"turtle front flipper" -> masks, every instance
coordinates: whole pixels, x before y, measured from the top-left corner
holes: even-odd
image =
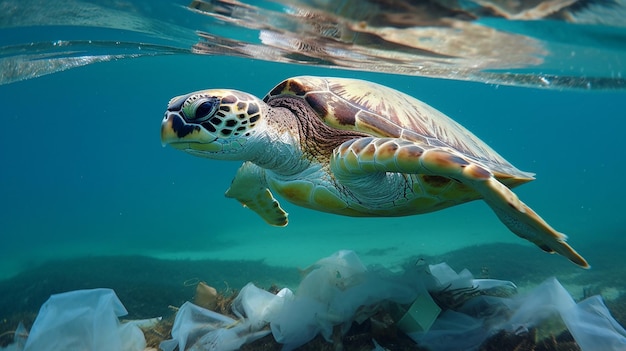
[[[506,226],[515,234],[534,243],[545,251],[559,253],[581,267],[588,268],[588,262],[565,242],[568,237],[556,231],[530,208],[523,203],[508,187],[498,181],[490,171],[476,162],[448,148],[427,146],[403,139],[366,137],[347,141],[334,150],[331,160],[331,168],[337,180],[343,183],[354,183],[355,176],[375,173],[390,172],[439,176],[456,180],[473,189],[482,197]]]
[[[273,196],[271,192],[267,187],[265,178],[263,174],[264,170],[257,166],[249,162],[245,162],[239,169],[229,188],[225,193],[226,197],[237,199],[244,207],[248,207],[262,217],[268,224],[276,226],[286,226],[288,222],[288,215],[281,207],[279,203]]]

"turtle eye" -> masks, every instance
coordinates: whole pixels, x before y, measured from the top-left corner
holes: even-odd
[[[194,101],[185,109],[185,117],[191,122],[197,123],[201,123],[207,120],[213,116],[218,109],[220,103],[220,99],[216,97],[210,97],[206,98],[201,98]]]

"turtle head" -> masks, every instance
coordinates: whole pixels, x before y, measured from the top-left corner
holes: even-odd
[[[252,95],[238,91],[225,89],[211,89],[192,93],[171,99],[164,117],[161,128],[161,140],[164,145],[168,144],[176,148],[194,155],[217,159],[245,160],[245,155],[249,141],[259,133],[267,107],[264,102]]]

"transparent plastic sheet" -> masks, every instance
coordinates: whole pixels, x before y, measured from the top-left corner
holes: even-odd
[[[469,270],[464,269],[458,274],[444,262],[433,265],[429,265],[426,271],[433,278],[428,285],[428,291],[432,293],[447,292],[452,299],[461,305],[455,310],[449,309],[441,313],[428,331],[407,332],[407,335],[421,345],[435,351],[475,350],[491,335],[491,326],[496,328],[506,321],[510,310],[508,299],[489,296],[479,296],[468,298],[465,292],[471,294],[479,290],[485,293],[498,289],[505,291],[510,295],[516,291],[517,287],[512,282],[492,279],[475,279]]]
[[[429,265],[429,270],[432,275],[435,279],[438,284],[433,289],[439,289],[444,287],[449,286],[449,289],[458,289],[472,286],[472,282],[473,278],[472,274],[466,269],[463,270],[459,273],[457,273],[450,267],[444,262],[432,265]]]
[[[285,303],[285,308],[278,313],[273,319],[270,325],[273,336],[277,342],[283,344],[283,351],[292,350],[312,340],[318,333],[329,339],[332,333],[332,324],[328,323],[329,315],[317,315],[326,309],[323,304],[310,298],[304,297],[291,300]]]
[[[112,289],[93,289],[91,290],[81,290],[53,295],[43,304],[27,338],[16,343],[12,350],[35,351],[81,350],[100,351],[120,350],[125,351],[144,351],[146,344],[143,333],[135,324],[120,324],[118,317],[128,314],[126,310]],[[19,347],[23,344],[23,348]]]
[[[514,313],[503,327],[508,330],[513,331],[527,330],[537,325],[542,321],[555,316],[576,306],[576,303],[564,287],[558,282],[556,278],[549,278],[525,296],[519,296],[514,298],[509,301],[510,308]]]
[[[489,335],[489,331],[484,328],[481,320],[462,313],[451,310],[445,310],[439,317],[432,326],[429,331],[412,333],[406,334],[418,344],[434,351],[439,351],[476,350]]]
[[[416,298],[418,291],[404,280],[402,276],[394,275],[384,269],[368,270],[353,251],[342,250],[329,257],[320,260],[308,269],[309,273],[304,278],[297,289],[293,301],[288,301],[271,322],[272,333],[276,340],[284,345],[284,350],[291,350],[311,340],[319,333],[329,342],[334,326],[341,325],[344,334],[354,320],[365,320],[369,315],[370,307],[385,301],[390,301],[404,304],[409,303]]]
[[[14,334],[13,343],[5,347],[0,347],[0,350],[5,351],[19,351],[23,350],[28,336],[28,331],[22,322],[20,322]]]
[[[574,308],[564,312],[562,316],[568,328],[583,351],[602,351],[607,350],[622,351],[626,350],[626,330],[613,318],[602,300],[601,296],[597,295],[586,299],[577,304]]]
[[[164,341],[160,344],[160,349],[164,351],[174,351],[178,346],[178,350],[209,351],[225,351],[236,350],[246,343],[251,342],[268,334],[270,331],[251,328],[249,321],[238,321],[231,318],[203,308],[188,302],[181,306],[176,315],[173,328],[171,332],[172,339]]]
[[[440,316],[429,331],[425,333],[413,333],[409,334],[417,343],[435,351],[460,350],[476,350],[490,336],[501,330],[517,333],[523,333],[550,318],[561,317],[570,332],[583,351],[619,351],[626,350],[626,331],[617,323],[603,303],[600,296],[591,297],[577,304],[556,278],[549,278],[528,294],[509,298],[483,296],[472,298],[456,311],[448,310]]]
[[[233,302],[231,307],[234,314],[241,319],[246,318],[248,323],[252,329],[260,329],[270,322],[272,317],[276,314],[278,310],[282,309],[284,304],[285,298],[289,299],[293,297],[293,293],[289,289],[285,288],[280,291],[275,295],[265,290],[258,288],[252,283],[248,283],[239,293]]]

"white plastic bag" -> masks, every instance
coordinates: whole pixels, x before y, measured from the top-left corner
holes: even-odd
[[[626,351],[626,331],[613,318],[599,295],[589,298],[577,304],[563,286],[554,278],[549,278],[529,293],[511,298],[503,298],[484,296],[472,298],[456,311],[447,311],[440,316],[428,332],[409,334],[416,342],[435,351],[450,350],[476,350],[485,339],[501,330],[518,333],[539,325],[548,318],[561,318],[576,341],[583,351]]]
[[[161,350],[166,351],[172,351],[178,346],[178,350],[219,351],[227,351],[236,350],[246,343],[250,342],[269,334],[269,330],[260,330],[256,328],[252,328],[250,322],[245,320],[238,321],[231,318],[203,308],[189,302],[185,302],[177,312],[171,334],[173,339],[164,341],[160,345]]]
[[[451,310],[446,310],[438,318],[427,332],[417,332],[406,334],[420,345],[434,351],[453,351],[462,350],[467,351],[476,350],[489,335],[489,330],[485,328],[481,319],[472,317],[468,315]]]
[[[43,304],[27,338],[23,351],[55,351],[78,350],[103,351],[142,351],[146,345],[143,333],[135,326],[126,326],[122,333],[118,317],[128,313],[112,289],[93,289],[91,290],[81,290],[53,295]]]
[[[622,351],[626,350],[626,331],[611,315],[599,295],[597,295],[586,299],[577,304],[574,308],[564,312],[562,316],[569,330],[576,341],[583,351],[603,351],[607,350],[618,351]]]
[[[231,308],[234,314],[241,319],[246,318],[247,322],[251,328],[257,330],[262,328],[269,323],[283,306],[284,300],[284,295],[292,295],[288,289],[284,289],[276,295],[257,287],[252,283],[248,283],[239,293],[233,301]]]
[[[406,281],[404,277],[397,276],[384,269],[368,270],[353,251],[343,250],[322,259],[307,269],[308,273],[301,282],[293,298],[285,300],[281,309],[277,310],[276,317],[271,320],[271,327],[274,338],[280,343],[284,343],[284,350],[291,350],[304,344],[320,334],[330,342],[333,328],[338,325],[342,326],[342,332],[346,333],[353,321],[367,319],[374,309],[369,307],[374,306],[384,301],[392,301],[405,304],[414,300],[418,293],[417,289]]]
[[[327,321],[331,318],[327,314],[327,306],[315,300],[308,297],[295,297],[294,299],[285,301],[283,307],[272,320],[270,325],[273,336],[277,342],[284,344],[283,351],[287,351],[292,350],[304,344],[313,339],[316,335],[321,333],[324,337],[329,338],[332,333],[332,328],[333,324]]]

